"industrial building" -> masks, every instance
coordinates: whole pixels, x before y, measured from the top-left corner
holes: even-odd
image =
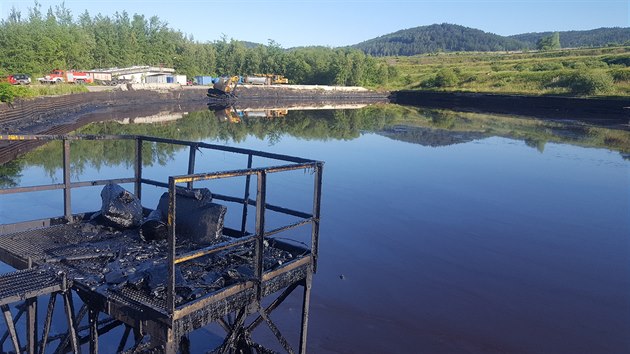
[[[186,75],[175,75],[175,69],[171,68],[150,66],[133,66],[131,67],[121,68],[95,69],[87,72],[96,82],[100,81],[104,82],[108,82],[124,80],[130,83],[178,83],[184,85],[186,84]]]

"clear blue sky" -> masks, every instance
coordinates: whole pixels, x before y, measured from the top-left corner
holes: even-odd
[[[196,40],[204,42],[220,39],[223,34],[229,38],[267,44],[268,39],[273,39],[285,48],[306,45],[345,46],[403,29],[445,22],[467,26],[502,35],[507,35],[532,32],[593,29],[600,27],[630,27],[629,0],[390,0],[285,0],[265,1],[243,0],[92,0],[88,1],[66,0],[65,4],[76,17],[86,9],[93,16],[97,14],[110,15],[117,11],[142,14],[148,17],[156,15],[170,27],[192,35]],[[35,2],[28,0],[0,0],[0,16],[5,20],[11,8],[15,7],[25,15]],[[59,5],[61,1],[39,0],[44,12],[51,6]]]

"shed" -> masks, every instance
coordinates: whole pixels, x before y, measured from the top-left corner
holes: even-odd
[[[168,81],[167,77],[171,76],[170,75],[164,74],[155,74],[153,75],[147,75],[146,78],[145,82],[148,83],[167,83]]]
[[[177,83],[182,85],[186,85],[187,83],[187,79],[186,75],[175,75],[173,76],[174,80],[173,79],[174,83]]]

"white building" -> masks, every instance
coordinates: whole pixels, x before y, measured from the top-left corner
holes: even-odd
[[[186,80],[184,75],[180,75],[174,76],[175,69],[171,68],[148,66],[131,66],[133,67],[121,68],[95,69],[87,72],[96,80],[109,81],[117,79],[120,80],[128,80],[132,83],[167,83],[168,81],[181,83],[179,77],[184,77],[183,84],[185,84]],[[178,77],[177,81],[172,77]],[[170,75],[171,80],[167,79]]]

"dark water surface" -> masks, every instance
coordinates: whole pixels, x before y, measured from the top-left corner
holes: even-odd
[[[245,119],[236,124],[216,118],[212,112],[192,113],[177,121],[155,125],[102,123],[86,126],[80,133],[138,133],[220,143],[325,161],[319,268],[314,278],[309,331],[309,351],[315,353],[472,353],[483,352],[538,353],[630,353],[630,133],[626,131],[497,116],[421,110],[388,106],[349,111],[290,111],[285,117]],[[60,166],[48,161],[55,147],[47,146],[4,168],[3,186],[37,184],[62,181]],[[120,170],[132,170],[132,166],[118,149],[87,146],[73,156],[73,180],[120,176]],[[186,170],[188,150],[159,151],[146,169],[148,176]],[[272,317],[289,337],[299,331],[300,296],[295,295]],[[38,206],[27,219],[60,214],[60,192],[38,193]],[[11,196],[0,204],[0,222],[14,222],[24,217],[8,206],[32,204],[32,196]],[[298,205],[310,202],[280,180],[268,198]],[[73,195],[76,212],[98,208],[100,199]],[[201,157],[211,163],[219,161],[230,168],[243,168],[242,163],[223,155]],[[155,200],[161,191],[147,191],[148,201]]]

